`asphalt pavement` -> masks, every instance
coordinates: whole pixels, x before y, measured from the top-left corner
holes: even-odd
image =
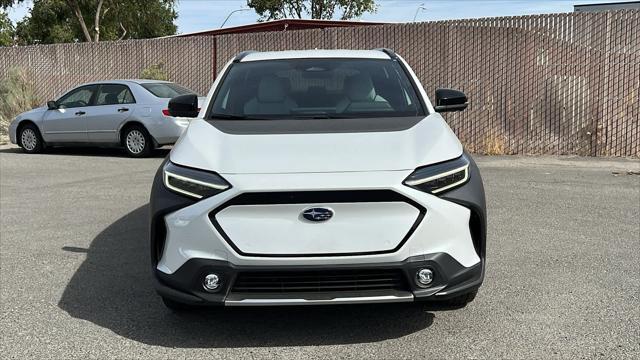
[[[608,159],[541,157],[477,157],[488,195],[488,265],[485,282],[474,302],[461,309],[426,308],[411,304],[284,308],[244,308],[203,311],[178,315],[166,310],[152,288],[147,246],[147,212],[151,178],[168,151],[160,151],[151,159],[129,159],[120,150],[64,149],[41,155],[27,155],[12,147],[0,149],[0,358],[147,358],[151,359],[198,358],[414,358],[640,358],[640,175],[628,173],[640,171],[640,161]]]

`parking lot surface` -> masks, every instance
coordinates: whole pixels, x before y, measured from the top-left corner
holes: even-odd
[[[286,308],[229,309],[176,315],[167,310],[153,291],[147,247],[147,204],[152,177],[167,151],[148,159],[129,159],[117,150],[75,149],[56,150],[44,155],[27,155],[14,148],[0,149],[0,202],[1,358],[264,358],[528,358],[639,358],[640,350],[640,176],[626,173],[640,168],[638,161],[570,158],[478,157],[488,197],[488,264],[485,282],[474,302],[461,309],[425,308],[411,304]]]

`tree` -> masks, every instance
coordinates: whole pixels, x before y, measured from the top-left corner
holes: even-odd
[[[14,44],[15,30],[13,24],[6,13],[0,10],[0,46],[10,46]]]
[[[260,21],[287,18],[301,18],[309,16],[313,19],[333,19],[335,14],[339,14],[341,20],[346,20],[356,18],[367,12],[376,12],[375,0],[247,0],[247,5],[255,10],[260,16]]]
[[[20,44],[72,42],[79,41],[96,42],[103,40],[117,40],[127,38],[150,38],[175,34],[177,29],[174,21],[177,17],[175,6],[176,0],[34,0],[30,14],[16,25],[16,34]],[[0,0],[0,6],[11,5],[12,0]],[[14,5],[22,0],[13,0]]]
[[[4,9],[3,10],[15,4],[21,3],[25,0],[0,0],[0,8]]]

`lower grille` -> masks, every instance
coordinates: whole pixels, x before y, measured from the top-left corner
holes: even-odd
[[[293,271],[279,272],[243,272],[238,274],[231,291],[237,293],[281,293],[304,292],[330,292],[376,290],[408,290],[405,277],[401,270],[397,269],[367,270],[356,270]]]

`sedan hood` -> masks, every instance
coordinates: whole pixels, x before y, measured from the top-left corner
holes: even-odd
[[[47,106],[41,106],[22,113],[16,118],[28,118],[32,120],[40,120],[39,116],[46,111],[47,111]],[[38,115],[34,117],[34,115]]]
[[[357,119],[281,120],[288,123],[288,129],[271,126],[268,120],[249,120],[258,126],[244,126],[247,122],[238,123],[238,127],[233,130],[235,120],[219,120],[220,127],[201,119],[194,120],[172,150],[169,158],[176,164],[213,171],[222,174],[248,174],[334,172],[412,170],[420,166],[427,165],[459,157],[463,150],[457,138],[439,114],[432,114],[425,118],[417,118],[405,128],[397,126],[372,126],[359,128],[348,124],[367,123],[380,124],[380,119]],[[332,122],[343,125],[333,127],[314,126],[319,123],[328,124]],[[273,127],[271,131],[264,129],[265,125]]]

